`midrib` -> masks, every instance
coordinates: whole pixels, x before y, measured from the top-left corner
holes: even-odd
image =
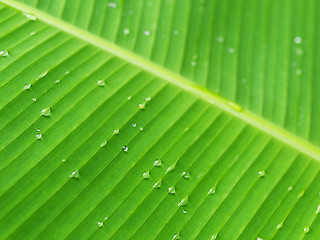
[[[141,68],[181,88],[205,100],[238,118],[239,118],[272,136],[280,140],[288,145],[313,158],[320,161],[320,149],[307,141],[306,141],[279,127],[265,119],[247,110],[237,111],[235,107],[230,106],[230,101],[214,93],[203,87],[201,87],[179,75],[168,70],[138,55],[110,42],[57,18],[22,3],[11,0],[0,0],[3,3],[23,12],[34,13],[37,17],[39,19],[63,31],[68,33],[93,45],[116,56]]]

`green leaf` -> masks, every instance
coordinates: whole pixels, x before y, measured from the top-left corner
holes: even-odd
[[[237,1],[201,0],[130,1],[30,0],[22,1],[0,0],[0,166],[0,239],[288,239],[317,239],[320,233],[319,217],[320,207],[320,163],[320,90],[318,61],[320,49],[316,41],[319,36],[318,24],[320,20],[318,1],[269,1],[241,0]]]

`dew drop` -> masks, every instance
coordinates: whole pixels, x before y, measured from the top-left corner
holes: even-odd
[[[175,233],[172,239],[173,240],[180,239],[180,233],[176,233],[176,235]]]
[[[32,98],[32,101],[36,102],[38,100],[36,98]]]
[[[143,127],[139,127],[139,130],[142,132],[144,128]]]
[[[175,194],[175,188],[176,187],[172,186],[168,188],[168,193],[171,194]]]
[[[217,234],[213,234],[211,237],[211,240],[213,240],[217,239],[218,233],[215,233]]]
[[[40,132],[40,129],[38,128],[35,130],[38,132]]]
[[[297,68],[296,71],[296,75],[298,75],[298,76],[302,74],[302,70],[299,68]]]
[[[70,178],[79,178],[80,175],[79,170],[76,170],[72,172],[70,176]]]
[[[145,30],[144,33],[144,35],[149,36],[150,35],[150,31]]]
[[[51,113],[51,109],[48,107],[44,109],[41,111],[41,116],[45,116],[48,117]]]
[[[1,50],[0,52],[0,56],[3,57],[4,57],[8,56],[9,52],[6,50]]]
[[[56,85],[57,84],[61,82],[61,81],[62,80],[58,79],[56,80],[55,81]]]
[[[215,194],[216,188],[215,186],[213,187],[208,191],[208,195],[211,195]]]
[[[265,170],[260,170],[258,173],[259,177],[262,178],[265,176]]]
[[[319,204],[315,213],[318,214],[320,213],[320,206]]]
[[[173,164],[167,168],[166,172],[164,173],[166,174],[174,170],[174,169],[176,165],[176,163]]]
[[[122,148],[122,149],[124,152],[128,152],[128,148],[125,144]]]
[[[293,187],[291,185],[289,188],[288,186],[288,191],[292,191],[293,189]]]
[[[103,80],[98,80],[97,83],[97,85],[101,87],[105,86],[105,81]]]
[[[238,112],[244,111],[243,110],[243,108],[239,105],[234,102],[230,101],[227,102],[227,103],[230,108]]]
[[[304,192],[305,193],[303,190],[298,196],[297,198],[299,199],[304,196]]]
[[[235,52],[234,48],[229,48],[228,51],[231,55],[232,54]]]
[[[183,214],[186,214],[188,212],[184,209],[182,210]]]
[[[33,31],[34,32],[32,32],[28,35],[32,36],[36,34],[37,33]]]
[[[156,161],[155,159],[154,166],[159,167],[162,165],[162,161],[158,159]]]
[[[100,221],[98,222],[97,223],[98,227],[101,228],[103,227],[104,223]]]
[[[278,230],[282,229],[283,225],[283,222],[282,222],[278,224],[276,228]]]
[[[132,123],[132,127],[135,128],[136,127],[136,123]]]
[[[297,48],[295,51],[297,55],[302,55],[303,54],[303,50],[301,48]]]
[[[304,229],[304,233],[309,233],[310,229],[310,227],[305,227]]]
[[[151,97],[146,97],[145,101],[146,100],[148,103],[151,99]]]
[[[258,237],[257,240],[263,240],[263,239]]]
[[[185,132],[188,132],[190,129],[190,127],[186,127],[188,128],[185,128]]]
[[[185,178],[186,179],[188,179],[190,177],[190,173],[187,171],[183,171],[185,172],[182,172],[181,176]]]
[[[125,35],[126,35],[130,34],[130,30],[128,29],[124,29],[123,31]]]
[[[46,71],[44,72],[40,74],[39,73],[38,79],[39,79],[47,75],[48,71]]]
[[[66,159],[62,159],[62,162],[66,162]]]
[[[147,171],[142,174],[143,179],[149,179],[150,175],[149,171]]]
[[[23,13],[23,14],[28,20],[32,21],[36,21],[37,19],[37,18],[34,14],[30,13]]]
[[[119,129],[115,129],[113,132],[113,135],[118,135],[119,133]]]
[[[179,33],[179,31],[178,30],[174,30],[173,33],[174,35],[178,35]]]
[[[145,103],[141,103],[140,105],[139,103],[139,109],[143,110],[144,108],[145,110]]]
[[[65,75],[69,75],[70,73],[70,71],[66,71],[65,74]]]
[[[108,5],[108,7],[112,8],[116,8],[117,6],[118,5],[114,2],[109,2]]]
[[[152,188],[155,189],[157,189],[161,187],[161,180],[158,180],[160,181],[155,182]]]
[[[188,197],[183,198],[178,204],[178,207],[186,205],[188,202]]]
[[[218,42],[220,43],[224,42],[224,37],[222,36],[218,36],[217,39]]]
[[[107,144],[107,140],[104,140],[100,145],[101,149],[103,147]]]
[[[37,135],[35,136],[37,140],[40,140],[42,138],[42,134],[40,132],[39,134],[35,134]]]
[[[295,37],[294,41],[296,44],[300,44],[302,40],[301,37],[297,36],[298,37]]]
[[[105,216],[104,221],[106,221],[110,218],[108,217],[106,217]]]
[[[130,96],[129,95],[127,99],[130,100],[131,100],[132,97]]]
[[[29,90],[31,88],[31,84],[26,84],[23,89],[24,90]]]

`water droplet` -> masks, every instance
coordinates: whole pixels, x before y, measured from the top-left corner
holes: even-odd
[[[305,227],[304,229],[304,233],[308,233],[310,231],[310,227]]]
[[[32,101],[36,102],[38,100],[36,98],[32,98]]]
[[[229,107],[238,112],[244,111],[243,110],[243,108],[239,105],[234,102],[230,101],[229,101],[226,103],[230,106]]]
[[[320,206],[319,204],[315,213],[318,214],[320,213]]]
[[[61,81],[62,80],[58,79],[56,80],[55,81],[56,85],[57,84],[61,82]]]
[[[182,210],[183,214],[186,214],[188,212],[184,209]]]
[[[162,165],[162,161],[158,159],[156,161],[155,159],[154,166],[160,167]]]
[[[157,189],[161,187],[161,182],[163,181],[160,180],[156,182],[155,182],[152,188],[155,189]]]
[[[26,84],[23,89],[24,90],[29,90],[31,88],[31,84]]]
[[[140,105],[139,103],[139,107],[141,110],[145,109],[145,103],[141,103]]]
[[[302,55],[303,54],[303,50],[301,48],[297,48],[295,51],[297,55]]]
[[[216,186],[212,187],[208,192],[208,195],[212,195],[215,194],[216,188]]]
[[[113,135],[115,135],[119,134],[119,129],[116,129],[113,131]]]
[[[278,224],[276,228],[278,230],[280,230],[283,226],[283,222],[282,222]]]
[[[97,85],[101,87],[105,86],[105,81],[103,80],[98,80],[97,83]]]
[[[37,33],[33,31],[34,32],[32,32],[28,35],[32,36],[36,34]]]
[[[193,60],[190,64],[192,65],[190,66],[196,66],[196,62],[194,61]]]
[[[143,127],[139,127],[139,130],[142,131],[143,131],[144,128]]]
[[[136,128],[134,127],[136,127],[136,123],[132,123],[132,127]]]
[[[70,71],[66,71],[65,74],[65,75],[69,75],[70,73]]]
[[[62,162],[66,162],[66,159],[62,159]]]
[[[299,68],[297,68],[296,71],[296,75],[301,75],[302,74],[302,70]]]
[[[190,127],[186,127],[188,128],[185,128],[185,132],[188,132],[190,129]]]
[[[127,99],[130,100],[131,100],[132,97],[130,96],[129,95]]]
[[[304,192],[305,193],[303,190],[298,196],[297,198],[299,199],[304,196]]]
[[[300,44],[302,40],[301,37],[297,36],[298,37],[295,37],[294,41],[296,44]]]
[[[217,238],[218,234],[217,232],[215,235],[214,233],[211,237],[211,240],[215,240]]]
[[[28,20],[32,21],[36,21],[37,19],[37,18],[34,14],[30,13],[23,13],[23,14]]]
[[[104,147],[107,143],[107,140],[104,140],[100,145],[100,147]]]
[[[116,8],[117,6],[118,5],[114,2],[109,2],[108,5],[108,7],[112,8]]]
[[[44,72],[40,74],[39,73],[38,79],[39,79],[47,75],[48,71],[46,71]]]
[[[79,170],[76,170],[72,172],[70,176],[70,178],[79,178],[80,175]]]
[[[176,187],[172,186],[168,188],[168,193],[171,194],[175,194],[175,188]]]
[[[263,239],[258,237],[257,240],[261,240]]]
[[[9,56],[7,55],[9,54],[7,50],[1,50],[0,52],[0,56],[3,57]]]
[[[258,173],[259,177],[262,178],[265,176],[265,170],[260,170]]]
[[[179,31],[178,30],[174,30],[173,33],[174,35],[178,35],[179,33]]]
[[[148,103],[151,99],[151,97],[146,97],[145,101],[146,100]]]
[[[233,48],[229,48],[228,51],[229,53],[233,54],[235,51],[235,49]]]
[[[128,29],[124,29],[123,31],[125,35],[126,35],[130,34],[130,30]]]
[[[149,171],[147,171],[142,174],[143,179],[148,179],[150,175]]]
[[[41,111],[41,116],[45,116],[48,117],[51,113],[51,109],[48,107],[44,109]]]
[[[144,35],[149,36],[150,35],[150,31],[145,30],[144,33]]]
[[[289,188],[288,186],[288,191],[292,191],[293,187],[291,185]]]
[[[180,239],[180,233],[176,233],[176,235],[175,233],[172,239],[173,240]]]
[[[38,132],[40,132],[40,129],[38,128],[35,130]]]
[[[108,217],[106,217],[105,216],[104,221],[106,221],[110,218]]]
[[[188,197],[183,198],[178,204],[178,207],[186,205],[188,202]]]
[[[217,39],[218,42],[220,43],[224,42],[224,37],[222,36],[218,36]]]
[[[167,168],[166,172],[164,173],[166,174],[174,170],[174,169],[176,165],[176,163],[173,164]]]
[[[125,144],[122,148],[122,149],[124,152],[128,152],[128,148]]]
[[[100,221],[98,222],[97,223],[98,227],[101,228],[103,227],[104,223]]]
[[[37,140],[40,140],[42,138],[42,134],[38,133],[40,134],[36,134],[36,136],[35,136]]]
[[[185,172],[182,172],[181,176],[187,179],[190,177],[190,173],[187,171],[183,171]]]

